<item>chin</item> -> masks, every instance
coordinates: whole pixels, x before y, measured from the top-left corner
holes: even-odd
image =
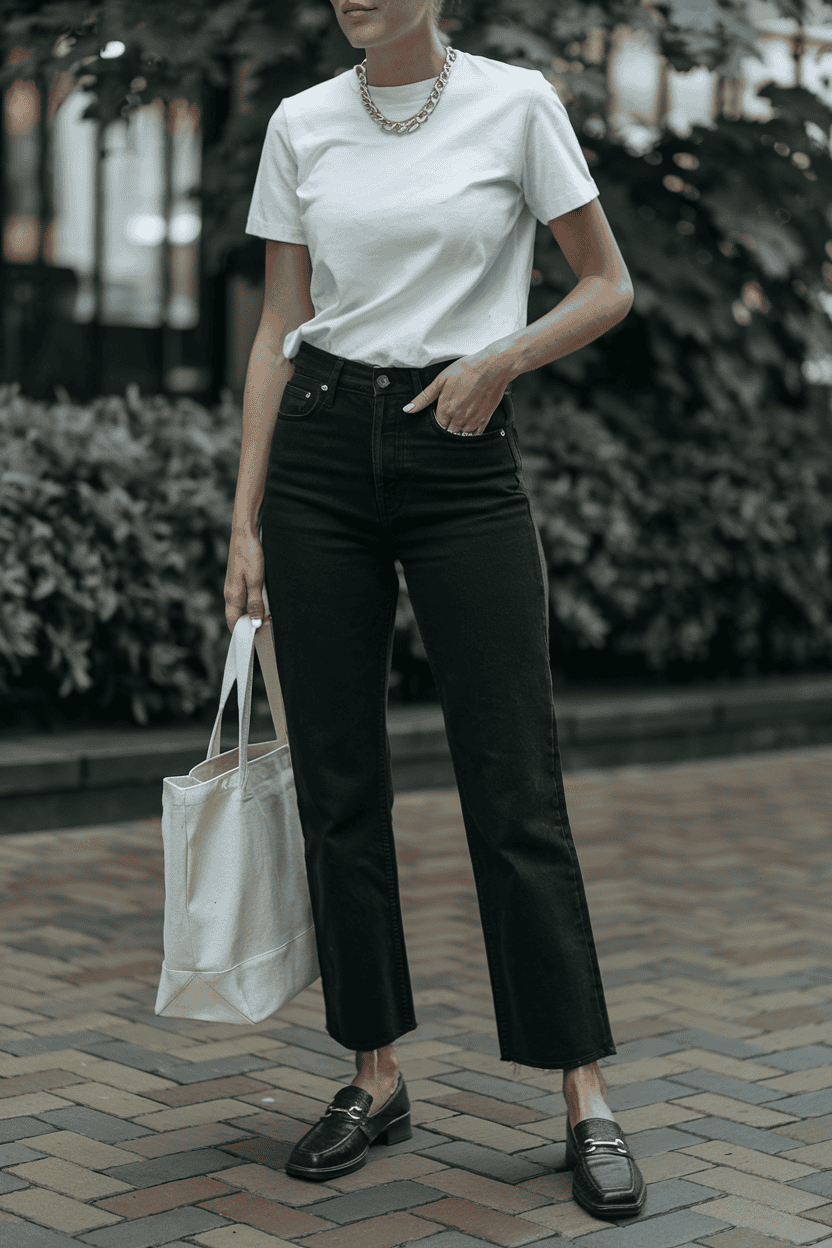
[[[375,30],[370,34],[364,30],[360,30],[356,27],[352,25],[348,29],[341,28],[350,45],[355,48],[361,48],[374,45],[384,33],[380,28]]]

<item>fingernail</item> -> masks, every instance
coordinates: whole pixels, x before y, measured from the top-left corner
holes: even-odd
[[[405,406],[401,409],[406,412],[409,412],[414,409],[415,401]]]

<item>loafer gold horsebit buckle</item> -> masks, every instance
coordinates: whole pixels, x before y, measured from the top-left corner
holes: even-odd
[[[623,1140],[617,1137],[614,1141],[596,1141],[589,1137],[584,1142],[584,1147],[587,1152],[591,1152],[600,1146],[614,1147],[621,1155],[628,1155],[628,1150]]]
[[[362,1115],[362,1111],[356,1106],[347,1108],[337,1107],[330,1105],[325,1112],[324,1116],[328,1116],[333,1112],[338,1112],[345,1113],[355,1121],[359,1121]]]

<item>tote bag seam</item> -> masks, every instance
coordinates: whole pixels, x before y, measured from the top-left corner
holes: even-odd
[[[201,780],[195,777],[189,772],[187,776],[179,777],[164,777],[165,781],[179,794],[198,791],[199,787],[212,783],[223,776],[227,776],[239,770],[239,766]],[[270,758],[274,755],[278,755],[284,750],[288,751],[288,744],[284,742],[267,753],[249,761],[250,768]],[[174,782],[179,779],[188,779],[192,783],[179,785]],[[206,759],[195,765],[194,770],[208,760]],[[229,754],[235,752],[231,750],[223,752]],[[256,745],[265,744],[256,741]],[[218,755],[214,758],[220,758],[224,755]]]
[[[190,824],[188,816],[189,812],[188,804],[184,803],[185,819],[185,895],[186,901],[185,906],[190,952],[190,961],[193,967],[196,960],[193,933],[191,923],[190,888],[191,874],[190,870],[191,860],[191,847],[189,831]]]
[[[234,971],[243,968],[250,963],[281,952],[297,941],[314,932],[314,923],[279,945],[261,953],[255,954],[248,958],[231,966],[214,971],[206,970],[201,970],[195,967],[176,968],[168,966],[163,960],[163,967],[168,973],[179,974],[189,974],[193,976],[220,976],[229,974]]]
[[[207,985],[216,996],[223,1001],[226,1006],[248,1022],[250,1020],[250,1016],[246,1014],[220,993],[212,984]],[[178,999],[193,980],[198,977],[199,972],[194,972],[189,978],[166,1004],[165,1009],[167,1009]]]
[[[186,981],[168,1002],[166,1003],[165,1008],[166,1008],[175,1001],[181,995],[196,976],[196,972],[191,972],[188,979]],[[165,969],[163,962],[163,970]]]

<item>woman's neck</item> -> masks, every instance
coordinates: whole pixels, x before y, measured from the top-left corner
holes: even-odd
[[[365,49],[367,65],[366,72],[368,86],[389,87],[402,86],[438,77],[444,65],[447,50],[439,39],[435,28],[431,26],[421,27],[397,40],[376,48],[370,47]]]

